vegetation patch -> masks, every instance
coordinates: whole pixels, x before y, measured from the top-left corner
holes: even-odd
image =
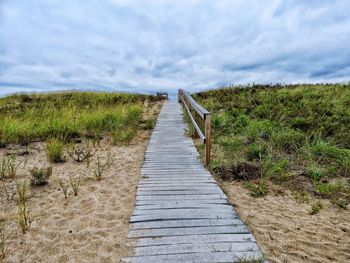
[[[350,174],[350,84],[300,85],[263,85],[243,86],[213,90],[194,94],[194,98],[208,110],[212,113],[212,124],[213,158],[210,168],[224,179],[256,180],[257,174],[265,181],[269,181],[291,190],[320,198],[329,198],[337,207],[345,208],[350,200],[349,180]],[[259,188],[254,182],[248,185],[252,192]],[[255,169],[249,170],[247,164],[251,167],[259,167],[259,172]]]
[[[0,146],[4,147],[9,143],[16,143],[24,145],[34,141],[56,138],[64,142],[68,142],[75,138],[80,137],[92,138],[97,141],[106,133],[109,133],[121,128],[130,127],[137,128],[143,123],[146,128],[153,126],[154,120],[143,119],[142,110],[146,101],[147,105],[163,99],[161,97],[133,94],[107,93],[77,92],[65,92],[56,94],[14,95],[0,99]]]
[[[50,176],[51,178],[52,172],[52,167],[41,167],[43,168],[34,167],[34,168],[30,170],[31,178],[31,180],[30,181],[32,186],[42,186],[48,184],[48,180]]]

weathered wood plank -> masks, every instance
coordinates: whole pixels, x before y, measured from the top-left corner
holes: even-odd
[[[182,227],[191,227],[212,226],[223,226],[236,225],[245,224],[239,219],[193,219],[189,220],[179,220],[157,221],[152,221],[148,222],[134,223],[131,225],[131,229],[148,229],[153,228],[151,229],[164,228],[170,228],[175,227],[173,228]]]
[[[218,189],[198,189],[178,190],[168,190],[164,191],[156,190],[143,190],[139,189],[137,192],[137,196],[160,196],[179,195],[183,196],[186,195],[205,195],[218,194],[222,194],[222,191]]]
[[[158,118],[157,123],[147,147],[139,185],[137,192],[134,211],[130,221],[130,228],[127,245],[134,248],[134,256],[123,259],[128,262],[236,262],[242,258],[253,259],[260,257],[261,253],[254,239],[246,225],[239,219],[235,210],[228,202],[226,197],[206,168],[201,164],[199,155],[192,140],[184,135],[186,127],[184,123],[181,108],[176,103],[166,102]]]
[[[235,242],[239,243],[242,242],[255,242],[254,237],[250,234],[237,234],[232,233],[228,234],[204,235],[197,235],[175,236],[171,236],[155,238],[147,238],[129,239],[127,243],[130,246],[153,246],[162,245],[183,244],[209,243],[223,243],[228,242],[230,243]]]
[[[179,227],[175,229],[173,228],[149,229],[143,229],[133,230],[129,231],[128,238],[142,237],[151,237],[174,236],[192,235],[213,234],[225,234],[229,233],[242,234],[246,234],[250,233],[248,229],[245,225],[241,224],[242,225],[226,226],[214,226],[192,227],[185,227],[183,228]]]
[[[258,246],[253,242],[242,242],[240,243],[205,243],[187,244],[165,245],[159,246],[137,247],[135,249],[135,256],[150,255],[161,255],[174,254],[191,253],[226,252],[258,252],[259,250]]]
[[[226,199],[222,198],[220,199],[205,199],[191,200],[193,199],[187,200],[162,200],[158,199],[154,200],[137,200],[135,204],[136,206],[147,205],[174,205],[178,204],[189,205],[195,205],[195,206],[203,204],[228,204],[228,202]]]
[[[142,200],[205,200],[222,199],[226,199],[224,195],[222,194],[206,194],[204,195],[164,195],[160,197],[158,196],[137,196],[136,199],[137,201]]]
[[[228,263],[226,262],[235,263],[241,263],[244,259],[247,263],[247,261],[257,259],[262,256],[260,252],[243,252],[237,251],[239,252],[214,252],[216,253],[210,252],[192,253],[174,254],[160,255],[142,256],[126,258],[124,262],[143,263],[151,263],[149,262],[156,263],[173,262],[180,263],[178,262],[185,263],[194,263],[198,262],[205,263],[210,263],[214,262],[219,263]]]
[[[237,218],[237,215],[229,213],[221,213],[215,214],[203,212],[186,212],[188,213],[183,212],[181,213],[177,212],[169,213],[160,213],[148,215],[140,215],[132,216],[130,220],[131,223],[137,222],[152,221],[160,220],[185,219],[233,219]]]
[[[148,215],[152,214],[169,213],[173,212],[178,213],[189,211],[192,212],[197,212],[218,213],[231,213],[229,212],[235,213],[235,211],[232,207],[228,206],[212,207],[192,207],[188,208],[181,206],[177,208],[159,209],[135,209],[133,213],[133,215]]]

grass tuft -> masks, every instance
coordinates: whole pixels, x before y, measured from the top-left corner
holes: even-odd
[[[28,186],[27,182],[18,182],[16,183],[17,201],[17,205],[18,211],[17,220],[16,220],[20,227],[24,235],[29,229],[30,225],[29,211],[27,206],[28,192]]]
[[[319,200],[315,202],[314,202],[311,207],[311,209],[309,213],[311,215],[313,215],[318,214],[323,207],[323,205],[321,201]]]
[[[102,178],[104,174],[105,174],[112,164],[112,157],[110,153],[108,153],[107,156],[104,161],[103,161],[101,157],[97,157],[97,161],[96,165],[92,170],[92,175],[95,180],[100,181]]]
[[[49,177],[52,175],[52,167],[45,167],[47,168],[42,167],[42,168],[35,167],[30,170],[31,178],[31,185],[34,186],[40,186],[47,185]]]
[[[59,180],[59,184],[62,191],[65,197],[66,200],[68,197],[68,191],[69,185],[64,182],[63,180]]]
[[[250,181],[245,183],[244,187],[250,191],[250,195],[254,197],[262,197],[267,195],[268,191],[268,187],[267,183],[263,180],[260,180],[256,182]]]
[[[81,177],[79,176],[74,177],[70,176],[70,180],[69,178],[71,188],[72,188],[74,196],[77,196],[78,194],[79,189],[81,180]]]
[[[65,162],[65,158],[63,154],[64,150],[64,144],[58,139],[50,139],[47,143],[47,156],[49,161],[55,163],[60,163]]]

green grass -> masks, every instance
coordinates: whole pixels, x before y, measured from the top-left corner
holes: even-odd
[[[47,156],[49,161],[55,163],[60,163],[65,162],[65,158],[63,153],[64,151],[64,146],[63,142],[58,139],[54,138],[49,140],[46,145]]]
[[[295,180],[299,177],[306,176],[310,180],[313,188],[309,193],[325,198],[342,202],[340,206],[349,203],[350,197],[349,185],[350,169],[350,84],[318,85],[300,85],[257,85],[246,87],[223,88],[194,94],[196,100],[212,113],[213,167],[222,166],[230,167],[238,163],[249,162],[262,168],[262,177],[294,191],[295,181],[299,182],[308,180]],[[345,178],[341,182],[342,187],[338,186],[339,182],[333,183],[336,178]]]
[[[133,94],[103,93],[79,92],[65,92],[67,93],[24,95],[16,95],[0,99],[0,139],[1,145],[5,145],[9,143],[17,143],[25,145],[29,142],[46,140],[53,138],[58,138],[63,141],[67,142],[76,137],[83,137],[94,138],[98,141],[103,134],[112,132],[118,129],[128,127],[139,128],[140,124],[146,122],[143,118],[144,101],[149,101],[148,106],[160,99],[158,97]]]
[[[323,207],[323,205],[321,201],[319,200],[317,201],[316,202],[312,204],[311,209],[309,213],[311,215],[313,215],[318,214]]]

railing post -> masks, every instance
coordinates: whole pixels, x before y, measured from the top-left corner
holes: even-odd
[[[211,156],[210,157],[211,153],[211,116],[212,115],[208,114],[206,115],[205,116],[205,162],[206,166],[208,166],[210,162]]]

